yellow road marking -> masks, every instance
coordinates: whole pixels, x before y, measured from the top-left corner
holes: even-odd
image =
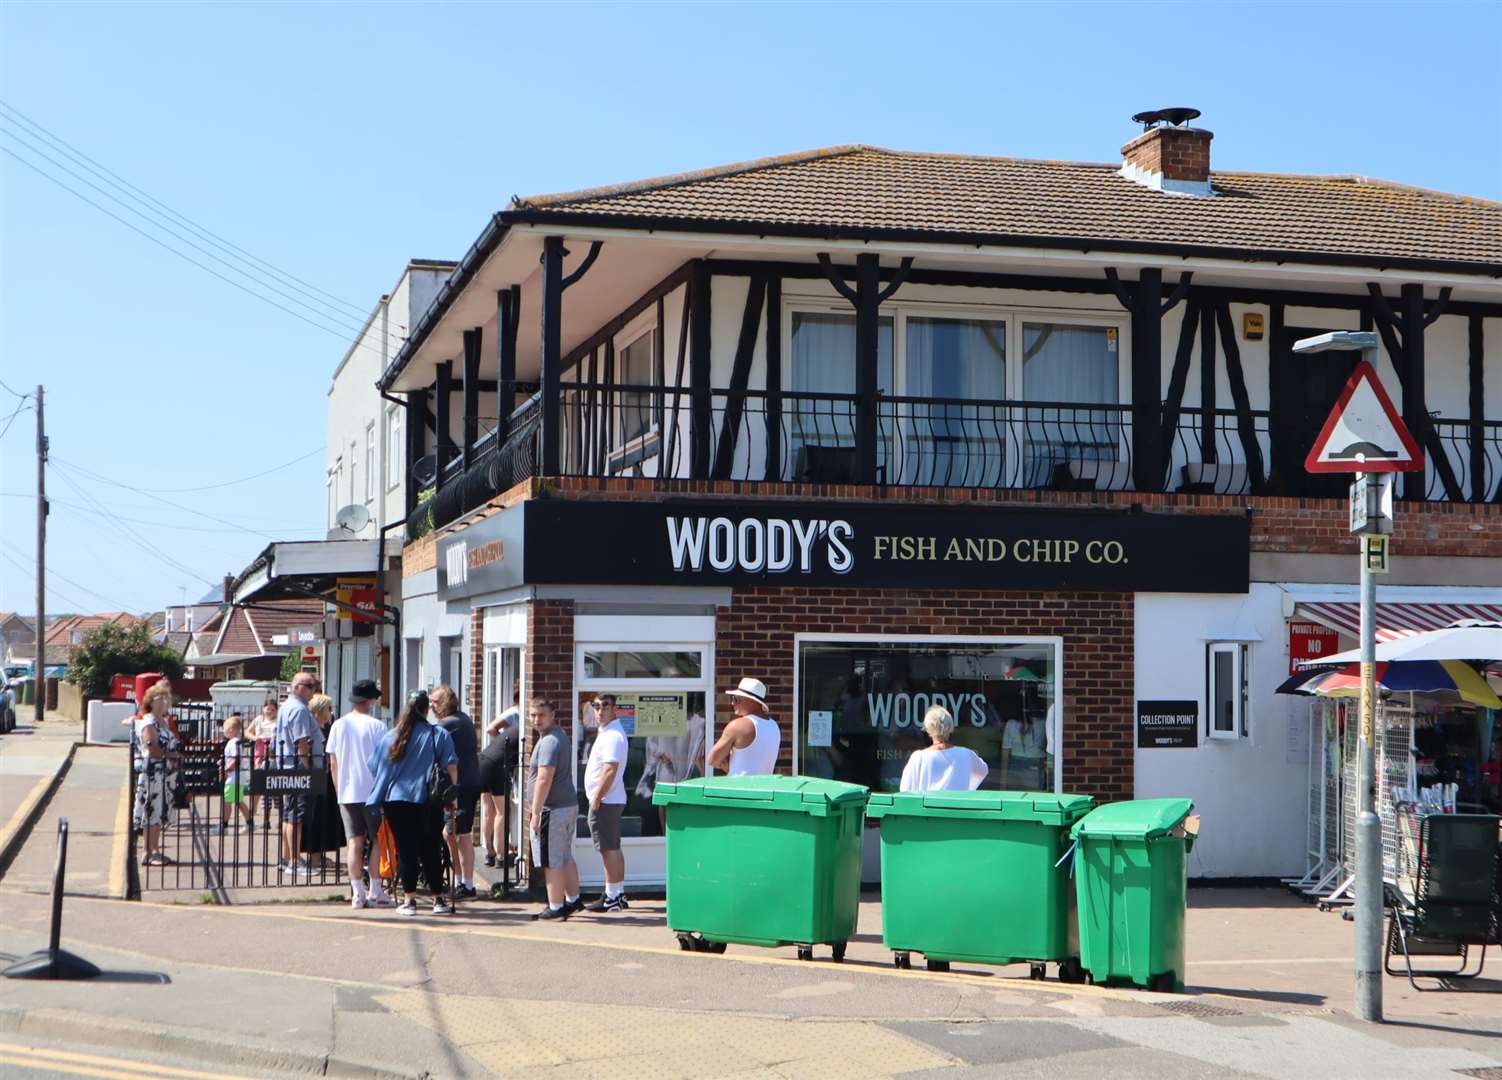
[[[33,810],[54,778],[55,772],[40,777],[20,805],[0,831],[0,851],[8,846],[26,818]]]
[[[187,1069],[125,1059],[33,1046],[24,1046],[0,1041],[0,1055],[29,1059],[11,1062],[69,1071],[76,1067],[92,1070],[79,1075],[177,1077],[186,1080],[250,1080],[245,1074],[228,1074]],[[111,1068],[127,1071],[122,1073],[102,1071]]]
[[[125,899],[127,895],[129,834],[131,812],[130,799],[130,783],[122,784],[114,822],[114,835],[112,840],[108,886],[109,896],[118,899]]]
[[[1128,1001],[1158,1000],[1155,996],[1140,991],[1054,982],[1040,984],[1025,977],[963,971],[932,973],[916,969],[900,970],[873,962],[846,963],[833,968],[812,968],[808,962],[787,957],[743,952],[720,954],[687,953],[674,948],[531,934],[477,926],[442,926],[393,918],[365,918],[334,915],[315,915],[258,908],[226,906],[202,907],[139,901],[131,903],[134,908],[146,907],[182,913],[276,919],[324,924],[341,924],[372,930],[406,931],[417,930],[433,933],[608,950],[627,953],[671,956],[699,962],[733,961],[738,963],[793,967],[806,972],[815,970],[848,972],[910,981],[924,980],[952,986],[960,981],[995,987],[1096,999],[1107,998]],[[106,897],[70,897],[70,902],[119,903]]]

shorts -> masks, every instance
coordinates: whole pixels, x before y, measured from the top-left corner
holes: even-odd
[[[611,804],[607,803],[589,811],[587,820],[594,849],[599,853],[617,851],[621,849],[622,831],[622,819],[625,806],[621,803]]]
[[[575,862],[572,850],[575,837],[578,812],[576,807],[560,807],[542,810],[539,830],[531,834],[532,858],[535,866],[547,869],[561,869]]]
[[[515,767],[507,762],[495,760],[487,761],[483,756],[480,760],[480,791],[495,796],[511,796]]]
[[[310,806],[310,797],[306,795],[280,795],[279,800],[280,819],[285,824],[299,824],[304,822],[307,818]]]
[[[381,816],[378,808],[369,807],[363,802],[339,803],[339,810],[347,840],[375,836],[378,830]]]
[[[245,801],[248,786],[232,780],[226,780],[223,786],[223,801],[227,804],[239,804]]]
[[[446,817],[453,826],[455,833],[460,836],[470,834],[474,829],[481,788],[460,786],[457,790],[457,804],[454,810],[446,813]]]

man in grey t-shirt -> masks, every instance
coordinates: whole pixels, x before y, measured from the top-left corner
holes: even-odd
[[[570,738],[557,724],[554,709],[548,701],[540,700],[532,702],[530,711],[536,738],[529,762],[528,787],[528,824],[533,863],[544,870],[548,899],[548,906],[533,915],[532,919],[555,920],[566,919],[581,908],[578,869],[572,853],[578,812]]]
[[[315,692],[315,679],[308,672],[298,672],[292,680],[288,696],[278,711],[272,752],[274,768],[323,768],[324,743],[323,736],[307,704]],[[300,853],[302,830],[310,808],[310,797],[305,794],[282,795],[280,804],[282,861],[278,870],[292,876],[311,874],[311,867]]]

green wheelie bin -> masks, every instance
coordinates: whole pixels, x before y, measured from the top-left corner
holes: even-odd
[[[899,968],[910,968],[912,952],[924,954],[929,970],[947,970],[951,960],[1004,965],[1027,960],[1033,979],[1044,978],[1048,961],[1057,963],[1061,981],[1083,981],[1071,910],[1074,900],[1067,861],[1069,829],[1095,805],[1091,796],[1027,792],[981,790],[871,795],[866,815],[880,821],[883,939]]]
[[[1168,991],[1184,989],[1185,956],[1186,855],[1192,849],[1197,821],[1187,822],[1194,805],[1188,798],[1167,798],[1113,803],[1101,807],[1080,820],[1071,831],[1077,844],[1074,860],[1082,964],[1094,983],[1127,982],[1152,990]]]
[[[869,792],[867,787],[817,778],[762,775],[703,778],[656,785],[653,804],[666,807],[667,922],[684,950],[723,952],[726,942],[771,947],[795,944],[799,959],[811,960],[815,944],[831,945],[835,961],[843,961],[848,940],[856,931],[860,887],[863,816]]]

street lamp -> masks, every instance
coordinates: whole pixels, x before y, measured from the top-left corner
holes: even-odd
[[[1370,1021],[1382,1020],[1382,908],[1381,825],[1374,808],[1375,604],[1375,579],[1365,553],[1366,544],[1363,537],[1360,556],[1360,721],[1357,760],[1357,803],[1355,869],[1355,1001],[1358,1018]],[[1367,362],[1375,361],[1380,339],[1374,331],[1332,331],[1297,341],[1292,350],[1299,354],[1358,348]],[[1364,473],[1356,472],[1358,487]]]

